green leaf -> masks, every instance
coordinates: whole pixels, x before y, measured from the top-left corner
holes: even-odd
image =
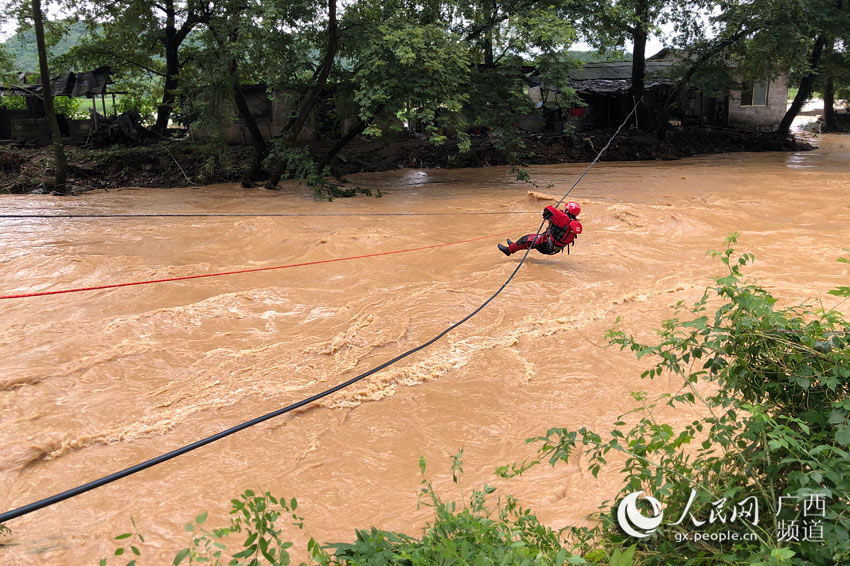
[[[788,562],[797,554],[789,548],[774,548],[771,552],[770,557],[777,559],[780,563],[784,562]]]
[[[173,561],[173,566],[178,566],[183,560],[189,556],[190,552],[190,548],[184,548],[177,553]]]
[[[121,534],[115,537],[115,540],[122,540],[130,537],[133,535],[130,533],[123,533],[125,534]]]
[[[256,539],[258,535],[258,533],[256,532],[252,532],[246,539],[243,545],[243,546],[247,547],[252,545]]]
[[[850,425],[844,424],[839,426],[835,434],[835,441],[842,445],[850,445]]]
[[[257,549],[257,545],[251,545],[251,546],[238,553],[233,555],[234,558],[244,558],[249,556],[255,553]]]
[[[632,545],[623,551],[619,549],[615,549],[611,557],[610,566],[632,566],[633,562],[633,558],[636,550],[636,545]]]

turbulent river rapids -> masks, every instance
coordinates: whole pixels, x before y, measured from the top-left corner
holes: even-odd
[[[352,176],[354,183],[383,195],[317,202],[306,188],[288,185],[281,193],[226,185],[179,189],[120,189],[69,198],[30,195],[0,197],[0,296],[309,262],[492,237],[449,246],[277,270],[0,301],[0,513],[119,470],[309,396],[371,368],[427,340],[475,309],[505,281],[522,256],[501,255],[495,244],[537,229],[543,207],[556,201],[576,181],[586,164],[535,166],[531,172],[540,189],[513,180],[505,168],[395,171]],[[554,426],[609,431],[617,416],[634,407],[631,391],[674,392],[682,385],[671,377],[640,380],[646,361],[605,345],[605,334],[619,316],[622,329],[648,341],[678,301],[694,302],[724,267],[705,252],[721,248],[728,233],[739,232],[738,250],[756,255],[746,273],[786,304],[809,300],[830,307],[840,301],[825,291],[848,282],[848,265],[835,261],[850,244],[850,136],[822,136],[810,152],[728,154],[665,162],[599,163],[569,196],[582,204],[583,231],[570,255],[543,256],[533,251],[510,285],[478,315],[430,347],[330,397],[130,477],[9,522],[13,534],[0,538],[0,564],[93,564],[112,553],[115,535],[132,530],[131,516],[145,538],[140,564],[166,564],[191,540],[183,525],[205,510],[213,527],[228,524],[229,500],[247,488],[298,499],[305,531],[286,530],[297,559],[305,559],[308,536],[323,542],[352,541],[355,528],[377,527],[417,535],[431,517],[428,508],[417,509],[420,455],[428,461],[428,475],[444,498],[461,496],[449,473],[452,455],[464,448],[464,488],[488,483],[514,495],[553,528],[586,522],[586,516],[620,490],[615,466],[595,480],[581,464],[536,467],[520,479],[497,480],[494,468],[532,456],[535,447],[524,442]],[[8,215],[79,215],[168,214],[173,216],[12,218]],[[689,423],[696,415],[681,411],[663,415],[672,424]]]

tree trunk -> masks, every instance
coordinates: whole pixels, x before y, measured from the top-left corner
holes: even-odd
[[[45,117],[51,136],[54,153],[55,165],[54,190],[60,194],[68,194],[66,182],[67,176],[67,163],[60,131],[55,112],[50,76],[47,59],[47,52],[44,35],[43,18],[40,0],[32,0],[33,21],[37,44],[39,65],[41,78],[43,100],[45,111]]]
[[[152,130],[161,136],[165,135],[175,99],[175,92],[179,84],[178,80],[179,70],[179,45],[175,21],[175,10],[173,0],[167,0],[165,4],[166,12],[166,24],[163,43],[165,49],[166,71],[163,95],[161,102],[157,109],[157,118]]]
[[[487,69],[494,67],[494,40],[493,31],[497,8],[494,1],[490,6],[487,7],[487,13],[486,17],[487,25],[484,37],[484,64]]]
[[[826,42],[826,37],[822,34],[817,37],[810,57],[808,74],[803,77],[800,83],[799,90],[792,103],[786,112],[776,132],[783,136],[787,136],[790,130],[790,126],[804,104],[810,98],[816,77],[817,68]]]
[[[330,164],[334,157],[349,143],[356,137],[364,132],[367,126],[366,121],[361,120],[353,127],[339,140],[335,144],[328,152],[319,165],[319,169],[320,171]]]
[[[364,132],[368,125],[365,121],[360,120],[339,140],[338,140],[325,156],[319,165],[319,171],[323,170],[326,166],[330,165],[334,157],[347,145],[356,137],[360,135]],[[380,104],[375,110],[373,114],[376,116],[380,115],[384,110],[386,104]]]
[[[268,148],[266,141],[248,105],[241,87],[239,68],[237,60],[228,51],[228,44],[233,47],[238,41],[238,27],[233,26],[227,36],[227,42],[212,23],[207,22],[207,28],[215,40],[219,57],[227,58],[228,66],[227,87],[236,107],[239,118],[244,122],[251,138],[254,151],[252,166],[247,177],[242,183],[244,187],[252,187],[255,181],[259,179],[262,171],[262,164],[267,154]],[[237,12],[235,17],[239,17]]]
[[[335,58],[337,49],[337,30],[336,7],[336,0],[328,0],[329,15],[328,30],[328,42],[324,59],[322,65],[322,70],[310,95],[302,106],[298,117],[293,127],[290,137],[290,141],[294,144],[301,132],[311,112],[315,106],[325,86]]]
[[[262,170],[262,165],[267,153],[267,144],[255,119],[248,106],[239,84],[235,83],[233,86],[233,94],[235,102],[240,118],[244,121],[252,139],[252,144],[254,148],[254,155],[251,169],[248,178],[248,183],[251,184],[259,178]]]
[[[834,82],[832,77],[829,77],[824,87],[823,98],[824,107],[823,108],[823,116],[824,122],[822,130],[825,133],[838,131],[838,125],[835,113],[834,104]]]
[[[639,101],[645,94],[644,82],[646,66],[646,46],[648,35],[644,24],[649,20],[647,1],[639,1],[636,9],[637,21],[632,31],[633,47],[633,55],[630,92],[634,98],[635,102]],[[636,117],[639,129],[646,130],[650,129],[650,113],[646,104],[641,104],[636,111]]]
[[[307,97],[302,103],[297,117],[294,121],[288,134],[290,145],[294,146],[309,117],[311,112],[317,103],[325,86],[336,56],[338,41],[336,11],[337,5],[335,0],[328,0],[329,17],[328,28],[328,41],[324,58],[314,86]],[[275,189],[285,169],[285,164],[278,163],[271,167],[270,175],[265,187],[269,189]]]
[[[179,67],[177,64],[177,49],[170,46],[166,48],[166,65],[167,71],[165,80],[163,96],[160,104],[157,109],[157,118],[152,130],[161,136],[165,135],[173,109],[173,105],[176,98],[174,94],[179,85],[178,77],[179,71]]]
[[[260,178],[262,170],[262,164],[268,152],[268,146],[255,118],[251,112],[241,88],[237,66],[237,62],[231,57],[229,64],[231,75],[230,79],[231,91],[239,117],[245,124],[250,134],[254,151],[252,166],[247,179],[243,181],[243,185],[250,186]]]
[[[645,51],[647,38],[647,34],[643,29],[638,29],[633,37],[634,44],[633,53],[631,87],[630,91],[635,101],[640,100],[644,95],[645,91],[644,82],[645,70],[646,66],[645,59]],[[645,128],[647,124],[639,118],[638,122],[641,129]]]
[[[835,132],[839,129],[835,113],[834,104],[835,93],[834,84],[834,78],[831,68],[824,73],[825,81],[823,92],[823,122],[822,132]],[[834,48],[834,41],[825,46],[825,56],[829,59],[833,52]]]

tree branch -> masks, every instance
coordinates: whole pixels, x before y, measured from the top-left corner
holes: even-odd
[[[143,64],[108,50],[104,49],[94,49],[94,52],[116,58],[117,59],[123,62],[137,67],[153,75],[164,77],[165,73],[153,69]]]

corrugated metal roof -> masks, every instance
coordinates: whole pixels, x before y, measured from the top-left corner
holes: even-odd
[[[627,92],[631,86],[632,62],[625,62],[610,62],[586,63],[581,69],[572,69],[568,71],[570,87],[579,92],[609,94]],[[665,61],[647,61],[644,88],[649,89],[671,84],[669,76],[670,70],[674,63],[670,60]],[[541,77],[532,77],[528,82],[533,86],[541,86]]]
[[[604,94],[623,93],[628,91],[631,87],[631,78],[626,79],[595,79],[570,81],[570,86],[576,91],[582,93],[599,93]],[[660,86],[670,85],[673,82],[669,79],[664,77],[653,79],[646,79],[644,83],[644,87],[647,91]]]
[[[109,66],[102,66],[92,71],[76,74],[72,72],[63,73],[52,79],[51,85],[54,96],[91,97],[105,92],[111,71]],[[16,95],[31,96],[41,96],[42,88],[40,83],[30,84],[25,83],[17,85],[0,85],[0,90]],[[33,73],[28,73],[21,77],[24,81],[31,77],[40,81],[40,77]]]
[[[602,63],[586,63],[581,69],[571,69],[568,73],[571,80],[579,81],[595,79],[609,79],[613,80],[624,79],[631,79],[632,66],[632,62],[606,62]],[[663,76],[667,76],[673,63],[672,61],[646,61],[646,74],[648,78],[654,75]]]

